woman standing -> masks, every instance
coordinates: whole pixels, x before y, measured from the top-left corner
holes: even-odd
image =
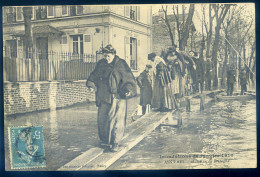
[[[96,104],[98,108],[98,131],[101,144],[105,145],[111,148],[111,151],[118,151],[118,144],[123,136],[125,127],[126,119],[126,109],[127,111],[126,99],[136,96],[136,82],[131,70],[127,64],[126,61],[120,58],[116,54],[116,50],[109,43],[103,50],[104,55],[104,59],[101,59],[97,64],[94,70],[90,75],[86,83],[87,87],[91,90],[95,89],[96,93]]]
[[[168,71],[166,63],[161,57],[155,55],[157,54],[154,53],[152,53],[148,55],[148,60],[150,60],[153,62],[154,66],[153,70],[154,72],[154,88],[153,93],[152,106],[153,108],[157,108],[162,112],[169,111],[173,109],[174,108],[173,103],[173,97],[171,87],[171,82],[172,80],[169,71]]]

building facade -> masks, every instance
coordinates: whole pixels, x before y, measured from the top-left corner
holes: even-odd
[[[129,6],[122,5],[100,6],[68,5],[66,6],[36,6],[32,7],[31,29],[32,31],[33,52],[36,59],[50,59],[50,53],[58,53],[62,56],[67,53],[71,57],[80,58],[85,55],[96,55],[100,49],[108,44],[112,44],[117,51],[117,55],[126,60],[130,67],[136,75],[143,70],[147,61],[147,54],[152,51],[152,7],[147,5]],[[4,51],[4,56],[14,58],[24,58],[24,39],[25,29],[23,11],[23,7],[3,7],[3,29]]]

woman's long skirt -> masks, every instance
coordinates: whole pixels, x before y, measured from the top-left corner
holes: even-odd
[[[155,78],[154,81],[153,99],[152,100],[152,108],[167,109],[171,110],[172,109],[174,108],[174,102],[172,93],[172,89],[170,84],[168,84],[164,86],[161,85],[159,79]]]
[[[111,104],[102,103],[98,108],[98,131],[99,137],[102,143],[112,145],[118,143],[122,138],[123,137],[126,123],[126,100],[122,99],[118,99],[114,98]]]

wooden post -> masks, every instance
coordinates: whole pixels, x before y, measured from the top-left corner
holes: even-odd
[[[205,99],[205,95],[203,94],[201,94],[200,97],[200,109],[201,111],[204,110]]]
[[[190,112],[190,98],[186,97],[188,98],[184,98],[186,99],[186,112]]]
[[[177,112],[178,117],[178,121],[177,126],[180,128],[182,125],[182,116],[180,111]]]

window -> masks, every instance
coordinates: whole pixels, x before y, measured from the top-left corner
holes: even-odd
[[[91,42],[91,36],[89,35],[85,35],[85,42]]]
[[[64,6],[66,5],[62,6],[62,14],[63,16],[68,15],[68,6]]]
[[[62,44],[67,44],[67,36],[62,36],[61,43]]]
[[[17,7],[16,10],[16,20],[18,21],[22,21],[23,20],[22,7]]]
[[[16,22],[16,11],[15,7],[9,7],[7,11],[7,23],[11,23]]]
[[[54,6],[48,6],[47,11],[48,17],[54,17]]]
[[[35,18],[35,14],[36,12],[35,7],[32,7],[32,18],[30,19],[34,20]]]
[[[83,6],[81,5],[77,5],[77,15],[83,14]]]
[[[7,21],[7,7],[3,7],[3,17],[2,15],[3,19],[3,23],[6,23]]]
[[[48,59],[48,37],[37,37],[36,40],[36,54],[38,55],[36,55],[38,59]]]
[[[73,55],[77,55],[79,54],[83,55],[83,35],[74,35],[73,37],[72,35],[73,43]]]
[[[83,6],[70,6],[70,15],[72,16],[79,15],[83,14],[84,9]]]
[[[70,14],[71,16],[75,16],[76,14],[76,6],[70,6]]]
[[[135,38],[130,37],[130,68],[136,70],[137,70],[137,39]]]
[[[137,20],[136,15],[136,11],[137,13],[136,8],[136,6],[130,6],[130,18],[134,20]]]
[[[140,18],[140,6],[130,6],[129,8],[130,18],[133,20],[138,20],[139,22]]]
[[[40,19],[46,19],[47,17],[47,7],[45,6],[40,6],[35,10],[36,14],[36,18],[37,20]]]

